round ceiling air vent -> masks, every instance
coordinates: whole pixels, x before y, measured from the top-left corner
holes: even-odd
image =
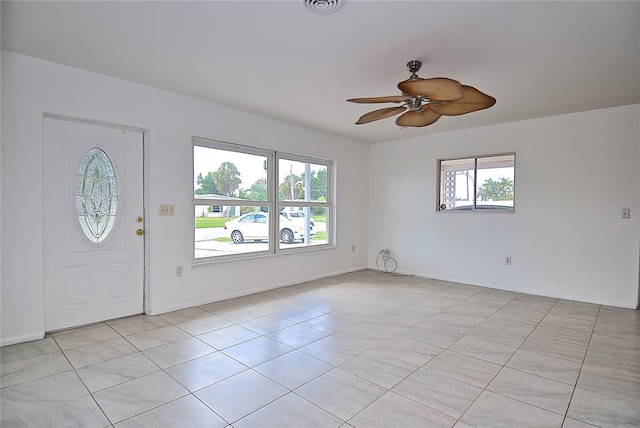
[[[324,15],[333,13],[338,11],[344,6],[345,0],[298,0],[300,7],[304,10],[311,13]]]

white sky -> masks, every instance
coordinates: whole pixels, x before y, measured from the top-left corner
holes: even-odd
[[[241,188],[247,189],[260,178],[266,179],[266,171],[263,164],[266,157],[235,152],[220,150],[204,147],[194,146],[194,183],[197,187],[196,178],[200,172],[205,177],[209,172],[217,170],[223,162],[231,162],[240,170]]]

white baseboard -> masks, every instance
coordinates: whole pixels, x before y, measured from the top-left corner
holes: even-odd
[[[0,338],[0,347],[5,346],[11,345],[19,343],[33,341],[42,339],[46,336],[44,332],[40,332],[33,334],[13,337],[9,338]]]
[[[301,284],[316,280],[367,269],[366,265],[365,266],[357,267],[329,273],[325,273],[320,275],[314,275],[291,281],[284,282],[263,287],[259,287],[247,290],[237,293],[233,293],[219,296],[214,299],[204,299],[181,304],[179,305],[156,308],[149,311],[148,315],[157,315],[173,311],[207,304],[219,301],[225,300],[284,287]]]

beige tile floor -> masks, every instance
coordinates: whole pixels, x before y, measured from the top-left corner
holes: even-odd
[[[640,311],[534,296],[421,278],[393,276],[367,270],[155,316],[136,316],[50,334],[44,340],[1,347],[1,427],[64,427],[367,427],[640,427]]]

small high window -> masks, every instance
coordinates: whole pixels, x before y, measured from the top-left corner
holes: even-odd
[[[501,155],[481,156],[457,159],[438,160],[439,189],[437,207],[437,211],[513,211],[515,196],[515,153]]]

